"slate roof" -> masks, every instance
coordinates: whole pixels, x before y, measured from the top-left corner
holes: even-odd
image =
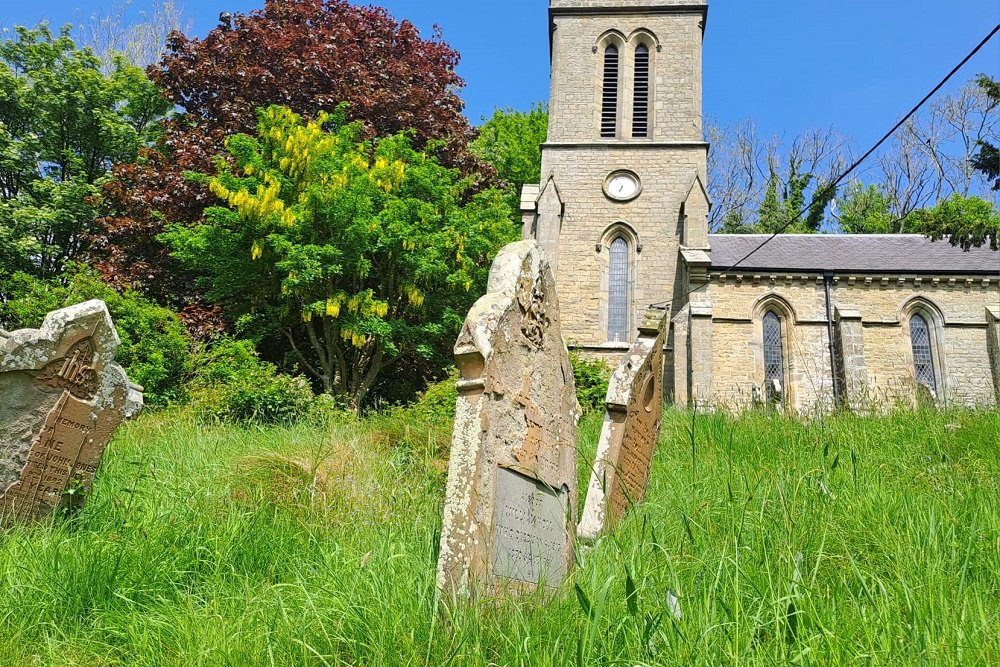
[[[965,252],[944,240],[933,242],[920,235],[860,234],[780,234],[740,264],[733,272],[764,271],[769,270],[819,272],[830,270],[839,273],[973,274],[1000,275],[1000,251],[992,251],[988,245]],[[711,270],[726,270],[763,242],[770,236],[755,234],[709,234]]]

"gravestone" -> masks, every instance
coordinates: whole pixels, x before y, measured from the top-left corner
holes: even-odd
[[[660,310],[648,310],[639,328],[639,335],[610,379],[606,400],[606,412],[578,532],[581,539],[593,540],[618,523],[631,505],[642,501],[645,495],[651,463],[659,433],[663,407],[663,350],[667,312]]]
[[[576,472],[576,428],[579,412],[572,369],[561,333],[558,303],[551,269],[535,241],[520,241],[504,247],[491,266],[487,293],[472,307],[454,348],[460,375],[437,574],[439,589],[447,595],[504,594],[558,586],[571,570],[577,505]]]
[[[142,408],[141,388],[130,383],[123,369],[114,360],[120,341],[104,302],[95,300],[49,313],[39,330],[0,331],[0,524],[39,519],[62,507],[78,506],[86,495],[107,443],[122,419],[134,417]]]

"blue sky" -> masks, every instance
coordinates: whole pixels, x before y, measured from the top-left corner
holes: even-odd
[[[1000,21],[1000,1],[989,0],[713,0],[711,4],[705,44],[705,117],[723,124],[753,117],[762,134],[792,137],[807,129],[832,127],[861,145],[875,141]],[[380,2],[398,18],[408,18],[428,35],[435,23],[442,27],[445,39],[463,54],[460,72],[468,84],[463,94],[469,118],[475,122],[498,106],[524,109],[548,96],[547,0],[385,0]],[[44,18],[56,24],[74,22],[96,11],[107,11],[116,0],[0,0],[0,25],[32,24]],[[246,11],[263,5],[263,0],[176,0],[193,23],[193,33],[202,35],[216,25],[220,11]],[[1000,76],[1000,35],[956,79],[950,90],[982,72]],[[147,4],[149,0],[132,0],[133,12]]]

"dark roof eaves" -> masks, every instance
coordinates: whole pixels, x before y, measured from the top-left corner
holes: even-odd
[[[740,265],[734,268],[727,265],[713,265],[708,268],[711,273],[725,273],[730,274],[756,272],[789,273],[809,273],[821,275],[826,273],[841,274],[861,274],[870,275],[889,274],[912,275],[947,275],[951,276],[964,275],[990,276],[1000,278],[1000,271],[968,269],[964,270],[934,270],[886,268],[882,269],[850,269],[842,268],[826,269],[811,267],[807,268],[786,266],[782,267],[776,267],[745,265]]]

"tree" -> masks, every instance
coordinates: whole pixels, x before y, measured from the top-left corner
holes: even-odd
[[[981,76],[955,93],[934,101],[926,112],[908,121],[893,138],[891,149],[879,156],[879,169],[870,177],[883,185],[891,203],[891,211],[896,220],[906,219],[913,211],[934,206],[956,194],[965,199],[973,195],[989,199],[991,172],[981,168],[990,166],[989,139],[1000,133],[1000,106],[996,97],[991,97],[990,78]]]
[[[711,145],[709,156],[709,192],[714,205],[709,220],[710,229],[731,233],[771,233],[791,223],[785,231],[803,233],[818,231],[824,222],[826,208],[835,194],[834,190],[826,187],[843,168],[846,142],[832,130],[807,132],[795,138],[787,148],[777,136],[762,141],[752,122],[745,121],[726,128],[710,127],[707,132]],[[792,221],[805,207],[807,200],[810,204],[800,220]]]
[[[189,225],[199,221],[212,198],[205,185],[184,178],[186,171],[208,172],[228,135],[254,131],[257,108],[280,103],[303,115],[333,110],[340,101],[348,102],[348,118],[362,122],[367,137],[387,136],[404,129],[413,129],[413,144],[420,149],[435,140],[435,150],[446,164],[474,171],[466,146],[475,133],[463,115],[458,92],[464,81],[454,72],[460,56],[437,35],[425,40],[410,22],[397,22],[383,8],[354,6],[345,0],[267,0],[263,9],[246,14],[220,15],[220,24],[203,39],[190,39],[176,32],[169,37],[165,56],[148,73],[182,112],[168,123],[161,141],[137,163],[120,166],[106,192],[119,211],[104,220],[95,258],[103,274],[117,284],[140,284],[145,291],[185,307],[190,316],[197,293],[189,279],[173,265],[156,239],[167,221]]]
[[[16,27],[16,37],[0,42],[0,241],[0,273],[23,269],[45,278],[62,272],[67,262],[81,255],[98,213],[100,182],[114,163],[134,160],[140,147],[158,133],[158,121],[170,106],[140,70],[116,59],[109,74],[102,73],[100,60],[88,49],[78,49],[65,28],[56,36],[44,23],[33,29]]]
[[[846,188],[842,196],[835,200],[831,208],[833,216],[842,232],[855,234],[874,233],[882,234],[901,233],[906,229],[905,218],[897,219],[892,212],[892,202],[883,185],[871,184],[865,185],[858,181],[852,181]]]
[[[1000,249],[1000,212],[992,203],[975,196],[965,197],[954,194],[930,209],[919,210],[911,214],[911,223],[914,230],[936,240],[948,237],[951,245],[959,246],[965,251],[988,243],[993,251]]]
[[[164,236],[177,258],[204,278],[210,299],[222,304],[230,318],[238,319],[243,332],[258,339],[284,338],[286,348],[327,393],[347,396],[358,409],[376,380],[391,365],[406,357],[432,358],[450,346],[475,295],[482,291],[491,259],[500,246],[517,234],[507,220],[502,194],[498,189],[472,194],[473,180],[439,163],[431,148],[419,152],[408,134],[366,140],[362,122],[345,123],[343,106],[333,117],[322,112],[307,122],[286,107],[272,107],[261,113],[257,136],[237,135],[226,141],[231,161],[218,160],[218,175],[206,181],[213,193],[228,205],[208,208],[204,225],[173,224]]]
[[[993,143],[996,139],[996,133],[977,139],[978,152],[972,157],[972,165],[974,169],[982,174],[991,181],[993,190],[1000,190],[1000,147]],[[986,75],[980,75],[975,81],[986,98],[989,110],[993,111],[1000,107],[1000,82]]]
[[[507,194],[515,219],[519,217],[519,205],[521,188],[524,184],[539,183],[541,176],[541,145],[547,140],[548,114],[546,105],[539,103],[526,112],[517,111],[513,109],[496,109],[492,117],[480,128],[479,135],[470,146],[470,152],[493,167]]]
[[[78,43],[91,49],[104,63],[105,71],[109,73],[113,70],[115,56],[121,56],[129,64],[143,69],[158,61],[164,51],[168,35],[185,27],[190,30],[192,23],[184,20],[183,11],[171,0],[152,0],[147,10],[139,10],[138,21],[130,21],[127,15],[133,0],[117,0],[108,12],[97,12],[80,21],[76,33]]]

